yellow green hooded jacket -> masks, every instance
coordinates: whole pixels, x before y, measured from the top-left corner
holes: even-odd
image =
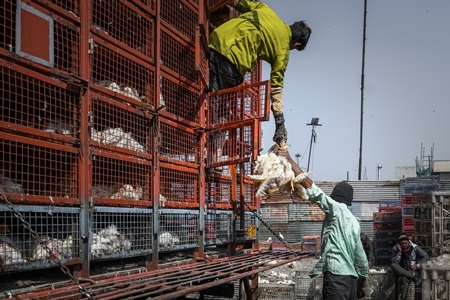
[[[292,34],[289,26],[282,21],[275,12],[266,4],[259,2],[253,2],[249,0],[233,0],[230,4],[236,8],[241,14],[239,16],[228,21],[217,28],[211,33],[209,41],[209,47],[229,59],[237,68],[243,76],[253,68],[261,60],[268,62],[271,66],[271,73],[270,75],[272,87],[283,87],[284,83],[284,74],[289,60],[290,42]]]

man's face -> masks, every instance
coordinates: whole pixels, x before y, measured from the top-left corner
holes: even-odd
[[[409,241],[407,240],[403,240],[397,243],[400,245],[400,246],[402,250],[404,250],[408,249],[409,245]]]

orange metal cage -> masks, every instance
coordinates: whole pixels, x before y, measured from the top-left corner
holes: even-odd
[[[92,180],[91,195],[94,204],[101,205],[133,206],[137,207],[142,206],[148,206],[152,205],[151,192],[151,162],[144,159],[122,155],[112,152],[108,152],[97,150],[92,150]]]
[[[22,57],[41,63],[45,62],[47,66],[63,72],[67,74],[80,75],[80,28],[74,21],[62,16],[55,14],[46,7],[40,6],[32,2],[25,4],[20,2],[19,10],[15,1],[3,1],[0,5],[0,11],[2,11],[2,22],[0,22],[0,52],[4,55],[10,56],[15,59]],[[34,37],[40,44],[39,48],[29,42],[30,37],[24,33],[30,31],[36,32]],[[67,1],[67,6],[78,7],[76,3]],[[9,51],[17,52],[19,56],[12,56]],[[39,64],[34,66],[39,67]]]
[[[103,38],[111,40],[115,43],[124,44],[131,53],[136,52],[142,54],[141,59],[148,61],[153,61],[154,49],[154,17],[150,15],[146,12],[141,10],[130,2],[118,1],[93,1],[93,10],[91,30],[95,33],[100,34]]]
[[[268,81],[251,84],[245,84],[238,87],[209,93],[208,106],[208,113],[207,124],[208,128],[214,128],[223,127],[224,123],[231,124],[251,119],[256,119],[262,121],[267,121],[270,116],[270,86]]]
[[[153,146],[153,135],[152,127],[153,123],[152,116],[144,112],[137,107],[124,103],[93,93],[92,103],[90,118],[91,126],[89,130],[91,145],[117,151],[121,151],[128,154],[143,157],[150,159]]]
[[[159,201],[161,207],[182,208],[198,208],[200,204],[199,184],[200,180],[198,169],[193,169],[169,164],[165,163],[161,163],[160,182],[160,196]]]

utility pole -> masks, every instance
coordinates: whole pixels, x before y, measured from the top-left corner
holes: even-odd
[[[316,142],[316,138],[317,136],[315,132],[315,127],[318,126],[322,126],[322,124],[319,124],[319,118],[312,118],[311,123],[305,125],[307,125],[312,126],[312,130],[310,144],[309,154],[308,161],[307,172],[309,172],[310,161],[312,149],[312,144]]]
[[[295,154],[297,166],[299,166],[299,157],[302,156],[298,153]]]
[[[359,159],[358,180],[361,180],[362,166],[362,157],[363,135],[363,124],[364,102],[364,92],[365,86],[364,88],[365,64],[365,56],[366,34],[366,29],[367,7],[367,0],[365,0],[364,3],[364,11],[363,32],[363,36],[362,59],[362,63],[361,86],[361,100],[360,123],[360,138]]]

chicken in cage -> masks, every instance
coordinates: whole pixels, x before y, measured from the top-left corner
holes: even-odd
[[[159,243],[161,248],[165,248],[178,245],[181,243],[180,239],[177,234],[168,232],[169,231],[164,231],[160,233],[159,238]]]
[[[140,96],[139,92],[134,88],[130,86],[125,86],[121,87],[121,85],[113,81],[105,80],[103,80],[98,82],[99,85],[103,86],[112,91],[116,93],[122,94],[129,97],[139,101],[142,101],[143,96]]]
[[[0,174],[0,193],[6,193],[19,194],[23,194],[24,192],[22,185],[16,183],[12,180],[7,177]]]
[[[91,255],[95,257],[100,257],[104,255],[108,255],[116,253],[126,252],[131,250],[132,244],[130,240],[125,237],[125,235],[120,232],[115,224],[112,224],[96,233],[92,233],[91,251]]]
[[[138,152],[146,152],[145,147],[135,140],[132,136],[131,132],[126,133],[120,128],[107,128],[102,131],[98,131],[91,127],[91,139],[95,142],[106,145],[112,145],[123,148],[131,150]]]
[[[20,245],[18,240],[6,235],[10,232],[9,226],[5,222],[1,222],[0,225],[0,265],[4,264],[5,265],[24,263],[26,262],[20,250]]]
[[[72,257],[72,253],[73,241],[72,235],[68,235],[67,239],[56,239],[46,236],[40,237],[45,244],[59,260],[68,259]],[[36,242],[34,247],[32,251],[32,260],[36,260],[36,261],[49,259],[51,256],[44,248],[41,244]]]
[[[114,194],[109,198],[113,199],[134,200],[140,200],[143,196],[143,188],[138,185],[135,187],[131,186],[133,185],[125,184]]]
[[[70,135],[74,133],[74,129],[73,126],[60,120],[61,119],[55,119],[57,120],[53,122],[51,121],[47,121],[45,125],[45,131],[48,132],[61,134],[66,135]]]

